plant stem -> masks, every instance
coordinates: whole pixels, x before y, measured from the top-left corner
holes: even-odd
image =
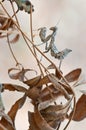
[[[16,63],[16,65],[19,64],[19,63],[14,54],[11,47],[8,34],[7,35],[7,42],[11,53]]]
[[[30,24],[31,36],[32,43],[34,44],[33,35],[32,22],[32,5],[31,3],[30,16]],[[42,69],[38,60],[37,57],[36,51],[34,46],[33,45],[33,50],[36,57],[35,57],[39,67],[41,74],[44,75]]]

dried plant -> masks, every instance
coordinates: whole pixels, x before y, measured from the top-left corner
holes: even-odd
[[[38,29],[40,40],[43,42],[40,44],[36,44],[33,40],[32,18],[32,14],[34,10],[31,2],[27,0],[8,0],[12,6],[13,14],[12,16],[10,15],[4,5],[5,0],[1,0],[0,4],[2,8],[0,11],[0,38],[7,38],[7,42],[12,55],[16,63],[16,67],[8,69],[8,74],[11,79],[20,81],[24,84],[28,86],[27,87],[26,89],[25,86],[16,85],[18,84],[2,83],[0,85],[0,117],[1,115],[0,124],[0,130],[16,130],[15,122],[15,118],[19,109],[21,109],[24,104],[26,100],[26,98],[30,98],[32,102],[30,102],[34,107],[34,112],[28,111],[28,121],[30,125],[28,129],[29,130],[60,130],[61,126],[61,123],[66,120],[68,120],[66,126],[64,126],[63,130],[66,130],[71,120],[78,121],[79,121],[83,120],[86,116],[86,91],[82,91],[83,94],[81,96],[76,103],[75,87],[76,87],[81,84],[80,83],[81,68],[78,68],[72,71],[65,75],[63,73],[61,69],[61,63],[69,52],[71,52],[71,49],[65,49],[59,52],[55,44],[55,39],[57,30],[57,26],[49,28],[52,32],[47,37],[47,29],[46,27],[42,27]],[[38,71],[31,68],[26,69],[16,58],[11,46],[11,42],[12,43],[18,42],[19,38],[19,36],[22,36],[27,46],[36,60],[40,71],[40,75],[36,72]],[[5,111],[4,104],[2,100],[1,94],[3,94],[5,90],[13,91],[17,91],[24,94],[23,95],[23,96],[13,104],[11,108],[7,114]],[[19,9],[24,11],[30,15],[31,37],[31,39],[23,32],[19,24],[16,13],[18,13]],[[50,51],[51,52],[51,56],[52,56],[58,60],[60,60],[60,65],[56,66],[46,55],[45,53]],[[45,60],[49,63],[48,67],[47,67],[42,63],[38,57],[37,52],[39,52]],[[30,76],[26,77],[26,73],[31,71],[35,72],[36,76],[31,79],[30,80]],[[37,45],[41,45],[41,44],[45,44],[45,51],[43,52],[39,49]],[[14,31],[16,36],[11,40],[10,39],[10,35],[14,34]],[[18,10],[16,11],[15,12],[14,2],[17,4]],[[58,104],[59,97],[60,97],[62,101],[60,102]],[[51,69],[55,71],[52,74],[50,70]],[[65,102],[63,102],[64,99]]]

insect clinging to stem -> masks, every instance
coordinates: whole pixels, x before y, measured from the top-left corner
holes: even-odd
[[[59,61],[60,59],[59,69],[61,66],[62,61],[72,50],[71,49],[67,49],[67,48],[61,51],[58,50],[55,44],[55,39],[57,32],[58,29],[57,26],[53,26],[55,27],[51,27],[50,30],[53,31],[51,34],[46,37],[47,28],[46,27],[40,28],[40,30],[39,34],[40,38],[43,43],[42,44],[46,43],[46,48],[45,46],[46,51],[43,52],[46,53],[50,51],[51,55],[52,56],[58,59]],[[39,45],[41,45],[40,43]],[[49,43],[49,47],[48,45]]]

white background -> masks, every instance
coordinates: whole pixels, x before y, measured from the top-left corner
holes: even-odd
[[[72,53],[68,55],[67,59],[66,57],[63,64],[62,65],[62,70],[65,74],[66,73],[76,68],[82,68],[82,71],[86,78],[86,1],[84,0],[32,0],[33,6],[34,4],[35,11],[33,14],[33,29],[38,29],[38,28],[46,26],[48,28],[49,28],[56,25],[59,20],[58,29],[56,40],[56,45],[59,50],[61,50],[65,48],[69,48],[72,49]],[[12,57],[9,50],[6,40],[1,39],[0,42],[0,83],[9,83],[7,82],[13,83],[20,84],[20,82],[11,80],[8,75],[8,69],[15,66],[15,62]],[[31,67],[35,68],[35,64],[33,59],[31,57],[25,44],[24,44],[22,38],[21,40],[18,44],[12,45],[13,48],[18,60],[26,67]],[[28,129],[28,123],[27,112],[28,110],[32,110],[32,107],[28,100],[27,101],[23,108],[19,111],[17,116],[16,121],[17,130],[24,130]],[[6,112],[10,110],[11,105],[20,97],[20,94],[15,92],[16,93],[12,93],[7,91],[2,95],[6,110]],[[24,32],[29,34],[29,15],[23,12],[19,12],[18,15],[22,28]],[[78,123],[74,122],[71,122],[70,127],[69,125],[68,130],[81,130],[81,129],[85,130],[86,128],[86,120],[84,120]],[[9,11],[11,14],[11,10],[9,7],[9,2],[6,2],[5,5],[6,7]],[[55,64],[59,62],[55,60]],[[76,95],[80,94],[78,91]]]

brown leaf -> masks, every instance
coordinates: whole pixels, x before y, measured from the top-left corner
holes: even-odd
[[[1,124],[0,125],[0,130],[6,130],[8,129]]]
[[[86,95],[83,94],[79,99],[76,105],[76,108],[75,113],[73,119],[75,121],[80,121],[84,119],[85,117],[86,119]]]
[[[48,76],[50,80],[56,89],[62,93],[65,97],[65,99],[66,97],[69,101],[70,97],[68,93],[64,87],[64,86],[59,83],[59,79],[53,75],[50,75]]]
[[[3,120],[4,120],[9,123],[7,124],[10,124],[12,128],[13,127],[13,123],[11,118],[6,114],[5,113],[4,111],[0,111],[0,115],[2,118],[2,120],[0,122],[1,123],[4,125],[2,121]]]
[[[59,116],[59,114],[63,114],[67,113],[67,110],[68,112],[70,105],[71,107],[71,103],[72,97],[68,102],[63,105],[50,105],[43,111],[46,113],[56,112]]]
[[[44,88],[41,92],[39,97],[41,101],[44,101],[52,99],[52,97],[53,95],[53,99],[54,98],[58,97],[59,93],[59,91],[56,89],[55,88],[52,84]],[[60,93],[61,93],[62,92],[60,92]],[[51,94],[52,94],[52,95],[51,95]]]
[[[11,84],[3,84],[3,88],[6,90],[13,91],[26,92],[27,90],[27,89],[19,85]]]
[[[68,102],[63,105],[62,104],[60,105],[52,105],[48,104],[50,105],[46,108],[40,111],[45,120],[47,121],[49,125],[56,129],[58,126],[59,128],[59,125],[66,117],[68,111],[71,105],[71,103],[72,97]]]
[[[41,76],[38,76],[34,78],[29,80],[24,81],[24,83],[31,87],[36,86],[41,79]]]
[[[8,114],[11,118],[13,122],[14,122],[16,114],[17,114],[18,109],[20,109],[24,104],[26,99],[26,95],[25,95],[17,101],[15,103],[11,108],[9,112],[8,113]]]
[[[53,103],[55,99],[50,99],[43,102],[40,102],[38,106],[38,110],[42,110],[46,108],[52,103]]]
[[[48,77],[48,75],[45,76],[38,82],[39,83],[34,86],[36,87],[43,86],[45,84],[50,83],[50,81]]]
[[[14,129],[15,125],[14,126],[15,123],[15,119],[18,109],[20,109],[23,105],[25,101],[26,97],[26,95],[25,95],[17,101],[16,102],[11,108],[9,112],[8,113],[9,118],[12,120],[14,127],[13,127],[11,123],[9,123],[9,122],[4,116],[1,120],[0,123],[9,130],[15,130],[15,127]]]
[[[2,25],[0,28],[0,30],[8,30],[8,28],[13,28],[14,23],[13,22],[11,19],[3,17],[0,22]]]
[[[1,23],[0,29],[1,31],[5,31],[4,32],[8,30],[9,28],[11,30],[11,34],[14,30],[17,30],[14,24],[14,21],[6,16],[4,12],[3,14],[0,15],[0,25]],[[3,32],[1,32],[0,35],[0,37],[4,38],[3,37],[3,36],[7,36],[7,35],[3,35]],[[5,33],[7,34],[7,32]]]
[[[38,101],[37,100],[39,96],[41,91],[41,87],[37,88],[38,87],[34,87],[30,89],[28,89],[28,92],[27,90],[26,95],[34,101]]]
[[[47,122],[49,125],[55,129],[58,128],[59,124],[65,119],[65,114],[60,114],[58,115],[54,112],[49,113],[45,113],[41,112],[41,113],[43,117]]]
[[[21,70],[17,68],[12,68],[8,70],[9,77],[12,79],[19,80],[23,82],[24,82],[25,74],[25,73],[29,71],[33,71],[37,72],[35,70],[31,69],[24,69],[23,66]],[[13,73],[11,72],[14,71],[19,71],[15,73]]]
[[[34,86],[37,87],[43,86],[45,83],[45,85],[51,82],[49,79],[48,75],[46,75],[46,77],[45,75],[42,79],[41,76],[38,76],[32,79],[24,81],[24,83],[32,87]]]
[[[41,101],[44,101],[52,99],[52,97],[53,95],[53,98],[59,98],[57,97],[64,95],[60,92],[62,91],[57,90],[57,88],[55,88],[53,84],[50,85],[44,88],[41,92],[39,97]],[[70,88],[66,85],[60,82],[59,84],[61,84],[68,93],[68,94],[72,94],[71,88]],[[51,94],[52,94],[52,95],[51,95]]]
[[[79,77],[81,73],[81,69],[79,68],[77,69],[76,69],[72,71],[66,75],[64,76],[67,81],[69,82],[73,82],[77,80],[78,80]]]
[[[59,127],[61,123],[62,119],[57,120],[51,121],[48,123],[48,124],[56,130],[58,130]]]
[[[28,117],[30,125],[29,130],[40,130],[37,125],[34,119],[34,113],[30,112],[28,112]]]
[[[2,118],[0,122],[0,124],[4,126],[6,129],[7,130],[15,130],[15,126],[14,128],[5,118]],[[0,129],[1,130],[6,130],[4,129]]]
[[[52,99],[53,96],[53,99],[56,98],[54,99],[58,98],[58,97],[63,95],[61,91],[57,90],[57,88],[55,88],[53,84],[52,84],[48,86],[43,89],[40,94],[39,99],[43,102],[47,100],[48,100]],[[59,84],[61,84],[68,93],[68,94],[72,94],[72,92],[70,88],[66,85],[60,82]]]
[[[40,112],[36,109],[35,113],[34,114],[34,121],[35,121],[37,125],[40,130],[55,130],[51,127],[50,126],[42,116]]]

